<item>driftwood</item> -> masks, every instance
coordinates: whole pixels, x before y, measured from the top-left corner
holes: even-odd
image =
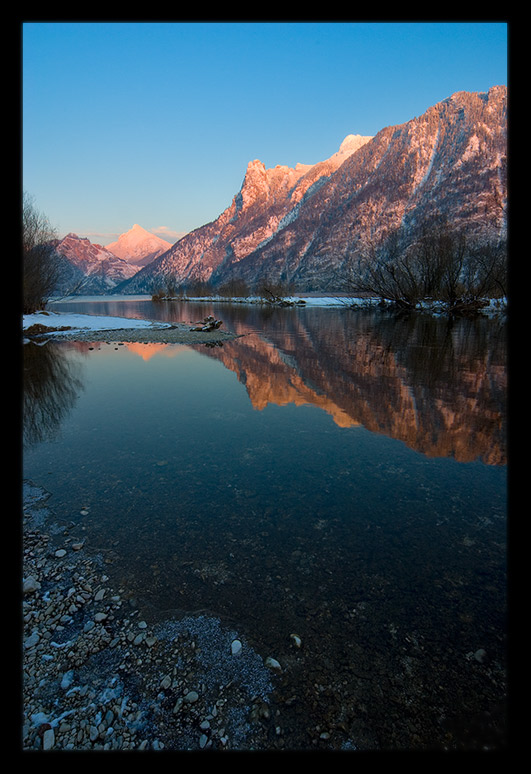
[[[207,332],[219,329],[224,322],[220,320],[216,320],[212,315],[205,317],[203,321],[199,323],[194,327],[189,330],[193,331],[202,332]]]
[[[275,294],[267,288],[262,289],[263,296],[263,300],[268,304],[284,307],[291,307],[299,305],[304,305],[306,302],[303,300],[292,301],[285,298],[281,296]]]

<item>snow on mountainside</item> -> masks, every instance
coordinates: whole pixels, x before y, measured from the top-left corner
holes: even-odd
[[[120,235],[117,241],[107,245],[106,249],[125,261],[138,267],[145,266],[157,257],[172,247],[171,243],[149,232],[136,223],[130,230]]]
[[[203,279],[219,285],[230,279],[244,279],[251,286],[263,278],[292,282],[298,291],[335,291],[350,262],[362,254],[377,253],[388,236],[395,233],[405,244],[441,216],[473,237],[495,242],[506,237],[507,179],[507,87],[497,85],[485,93],[458,92],[402,125],[385,127],[373,138],[348,135],[335,155],[313,166],[298,164],[294,169],[281,165],[269,170],[258,160],[249,162],[241,188],[228,208],[216,219],[185,236],[119,288],[121,293],[144,293]]]
[[[138,268],[123,260],[111,252],[107,248],[97,244],[92,244],[89,240],[70,233],[61,240],[56,240],[52,243],[56,253],[60,256],[63,263],[62,278],[57,289],[59,293],[85,293],[98,294],[111,292],[118,284],[130,278],[137,272]]]
[[[121,235],[117,241],[104,247],[71,233],[62,239],[54,241],[53,246],[61,261],[61,279],[57,290],[58,294],[105,294],[114,291],[117,286],[133,277],[142,266],[146,265],[171,247],[170,243],[150,233],[136,223],[131,230]]]
[[[454,229],[463,231],[473,239],[494,243],[506,238],[507,180],[507,87],[494,87],[487,93],[460,92],[430,108],[421,116],[398,126],[388,126],[348,158],[334,174],[300,208],[296,219],[269,242],[248,255],[232,272],[233,277],[256,281],[264,276],[276,279],[289,279],[299,289],[324,291],[336,288],[358,257],[377,254],[392,233],[404,244],[410,242],[439,218],[446,218]]]

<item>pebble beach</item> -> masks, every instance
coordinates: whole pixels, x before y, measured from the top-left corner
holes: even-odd
[[[140,617],[135,601],[127,598],[126,589],[111,587],[105,557],[91,551],[81,529],[44,526],[48,518],[47,493],[30,482],[24,482],[23,577],[23,710],[22,749],[47,751],[92,750],[196,750],[273,749],[276,731],[269,702],[272,669],[233,632],[225,631],[215,619],[199,616],[166,622],[153,627]]]

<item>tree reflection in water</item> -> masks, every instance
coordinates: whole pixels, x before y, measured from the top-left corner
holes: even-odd
[[[72,410],[83,387],[81,368],[81,362],[73,359],[63,345],[59,345],[49,342],[41,346],[30,342],[23,346],[22,414],[23,418],[23,445],[25,449],[40,442],[51,439],[58,433],[66,415]]]

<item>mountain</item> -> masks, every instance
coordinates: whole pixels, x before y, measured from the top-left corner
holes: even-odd
[[[137,267],[144,267],[161,254],[165,252],[172,247],[171,243],[149,232],[136,223],[130,230],[120,235],[117,241],[107,245],[106,249],[118,257]]]
[[[138,269],[100,245],[91,243],[87,238],[82,238],[71,232],[61,240],[54,240],[52,245],[62,264],[61,279],[56,292],[63,294],[105,294],[111,292],[117,285],[133,276]]]
[[[177,284],[195,280],[210,280],[214,271],[223,274],[223,265],[244,258],[278,230],[283,228],[306,196],[310,195],[339,168],[346,158],[372,138],[350,135],[343,141],[339,150],[329,159],[314,165],[297,164],[295,168],[279,165],[267,171],[262,161],[256,160],[249,162],[241,189],[233,199],[232,204],[216,220],[187,234],[169,250],[135,275],[135,280],[120,287],[118,292],[129,293],[150,292],[174,278]]]
[[[268,170],[260,160],[249,162],[241,188],[229,206],[216,220],[192,231],[120,287],[122,293],[144,293],[201,279],[218,284],[233,278],[245,279],[251,286],[262,278],[292,282],[298,291],[338,289],[344,272],[357,255],[381,249],[387,237],[394,232],[407,244],[437,217],[444,216],[452,225],[486,241],[498,241],[506,236],[507,173],[507,87],[498,85],[485,92],[458,92],[403,124],[384,128],[372,138],[350,135],[332,157],[315,165],[278,166]]]

